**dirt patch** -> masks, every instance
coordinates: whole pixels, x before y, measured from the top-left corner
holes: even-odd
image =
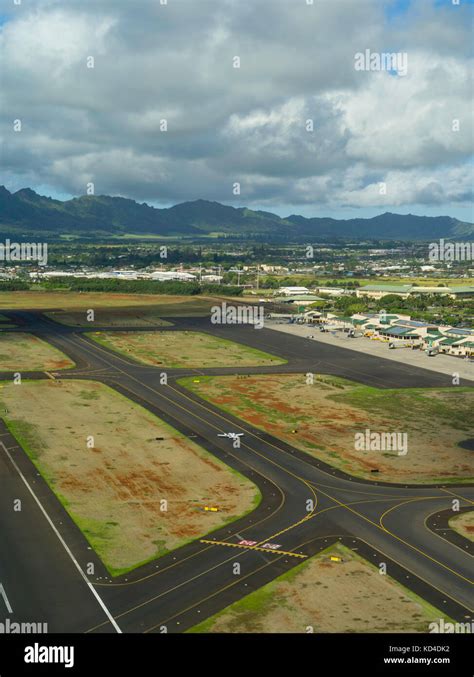
[[[471,541],[474,541],[474,511],[470,511],[449,519],[449,526],[463,536]]]
[[[1,406],[8,408],[8,423],[35,461],[39,469],[70,512],[106,565],[115,573],[172,550],[190,539],[198,537],[251,509],[258,495],[256,487],[159,419],[106,386],[98,383],[70,380],[62,382],[47,381],[5,386],[1,392]],[[202,508],[209,504],[219,507],[219,513],[207,512]],[[93,448],[87,445],[93,436]]]
[[[344,546],[334,547],[310,559],[287,574],[280,577],[194,628],[191,632],[236,633],[279,633],[378,632],[429,632],[428,624],[442,617],[441,612],[431,607],[414,596],[388,576],[381,576],[378,569],[370,565]],[[342,558],[340,562],[330,562],[330,555]]]
[[[34,336],[26,333],[0,332],[0,371],[44,371],[64,369],[74,367],[74,363],[54,347]]]
[[[239,378],[233,376],[203,377],[195,384],[192,379],[183,379],[182,383],[204,397],[250,423],[350,474],[369,479],[380,479],[397,482],[432,482],[440,480],[473,478],[472,452],[459,447],[459,443],[474,434],[471,413],[474,407],[474,389],[464,388],[433,391],[420,389],[401,390],[381,390],[330,377],[315,377],[313,384],[306,383],[306,375],[262,375]],[[355,435],[366,432],[406,434],[407,455],[398,454],[398,449],[357,448]]]

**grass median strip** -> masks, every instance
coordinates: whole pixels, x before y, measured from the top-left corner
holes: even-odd
[[[474,542],[474,506],[473,510],[461,514],[454,517],[449,520],[449,527],[463,536],[469,540]]]
[[[109,292],[82,292],[43,290],[33,291],[0,291],[0,304],[3,310],[26,309],[37,309],[45,312],[66,313],[80,311],[79,319],[82,321],[88,309],[102,310],[105,314],[117,315],[130,312],[151,312],[163,316],[194,316],[209,315],[211,307],[217,301],[212,297],[198,296],[194,297],[162,294],[140,294]],[[157,290],[159,293],[159,285],[157,281]]]
[[[202,332],[183,331],[163,332],[100,332],[87,334],[93,339],[105,347],[132,358],[143,364],[154,366],[161,366],[171,368],[196,368],[282,365],[286,361],[270,354],[233,341],[212,336]]]
[[[348,548],[340,544],[336,544],[296,566],[290,571],[194,627],[188,632],[195,633],[264,633],[397,632],[428,632],[429,623],[437,621],[443,617],[442,613],[386,575],[380,575],[379,570]]]
[[[460,447],[459,443],[474,436],[472,413],[474,406],[474,388],[461,387],[440,389],[378,389],[331,376],[314,376],[312,383],[308,383],[306,374],[267,374],[254,376],[200,376],[198,382],[192,378],[181,378],[179,383],[221,408],[251,424],[352,475],[368,479],[381,479],[385,481],[422,483],[449,482],[473,482],[473,452]],[[397,451],[367,448],[355,443],[355,434],[365,433],[366,429],[377,434],[387,433],[406,434],[407,455],[399,455]]]
[[[75,366],[71,360],[57,349],[33,335],[21,332],[0,332],[0,371],[34,371],[57,370],[71,368]]]

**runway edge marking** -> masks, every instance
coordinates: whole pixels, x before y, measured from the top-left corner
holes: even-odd
[[[86,584],[89,588],[117,633],[122,634],[122,631],[99,595],[87,577],[70,549],[64,540],[41,503],[32,489],[15,461],[2,441],[0,441],[0,445],[30,493],[55,534],[61,543]]]

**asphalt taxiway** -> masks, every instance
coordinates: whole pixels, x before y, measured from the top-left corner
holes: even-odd
[[[268,352],[288,360],[284,365],[263,368],[165,369],[144,366],[108,350],[83,335],[86,330],[59,325],[36,312],[9,313],[21,323],[21,331],[29,331],[58,347],[76,363],[76,368],[58,373],[58,377],[91,379],[105,383],[151,411],[259,486],[263,500],[252,513],[159,559],[113,580],[28,457],[8,431],[0,430],[0,480],[8,489],[0,495],[0,531],[7,534],[7,547],[0,550],[0,580],[13,610],[10,618],[48,622],[50,631],[101,632],[182,632],[278,576],[339,539],[376,565],[385,561],[388,574],[457,621],[473,618],[473,550],[470,541],[449,538],[432,525],[433,517],[451,509],[455,498],[463,510],[474,506],[474,486],[449,484],[412,486],[353,478],[223,411],[181,387],[176,380],[187,374],[310,373],[333,374],[380,388],[409,387],[451,387],[449,376],[333,346],[254,327],[211,325],[208,318],[172,318],[173,326],[149,331],[203,330]],[[239,450],[233,448],[231,440],[217,436],[230,430],[244,433]],[[11,507],[15,498],[22,501],[22,510],[15,513]],[[167,371],[168,385],[160,384],[160,371]],[[24,377],[49,378],[54,375],[24,373]],[[240,574],[235,574],[234,563],[240,563]]]

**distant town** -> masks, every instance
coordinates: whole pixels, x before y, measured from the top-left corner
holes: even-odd
[[[156,243],[91,245],[74,243],[49,245],[47,265],[39,265],[37,261],[5,262],[0,271],[0,290],[98,291],[150,294],[207,295],[238,298],[265,306],[266,317],[281,322],[319,324],[322,330],[347,332],[352,337],[362,336],[387,342],[393,347],[405,346],[423,349],[433,355],[440,353],[469,358],[473,356],[474,326],[474,269],[472,259],[430,261],[428,243],[351,243],[341,242],[302,246],[289,244],[284,246],[236,243],[188,244],[176,243],[164,245]]]

